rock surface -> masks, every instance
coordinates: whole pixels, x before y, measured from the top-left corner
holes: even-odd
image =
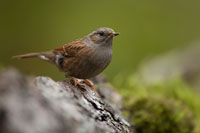
[[[97,97],[92,90],[88,87],[80,88],[73,85],[68,81],[59,81],[57,82],[48,77],[41,77],[31,78],[23,75],[14,69],[10,69],[5,71],[0,74],[0,133],[93,133],[116,132],[120,132],[124,133],[129,132],[129,124],[122,116],[119,109],[121,101],[120,96],[106,85],[104,80],[96,78],[95,80],[99,84],[99,93],[101,97]]]
[[[147,60],[142,63],[137,71],[138,72],[133,75],[136,75],[141,78],[144,82],[148,84],[157,83],[170,80],[178,77],[182,77],[183,79],[194,87],[200,89],[200,59],[199,61],[200,53],[200,42],[196,42],[198,43],[191,44],[187,47],[180,49],[175,49],[171,51],[161,55],[152,58]]]

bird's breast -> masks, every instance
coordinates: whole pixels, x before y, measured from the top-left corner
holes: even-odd
[[[76,78],[85,79],[93,77],[97,75],[103,71],[109,64],[111,60],[112,56],[112,48],[111,50],[107,49],[95,49],[91,52],[87,52],[89,53],[85,54],[85,51],[83,55],[79,54],[78,56],[72,57],[65,57],[63,62],[63,66],[61,70],[65,72],[67,74],[65,75],[71,76]]]
[[[87,71],[90,76],[91,74],[90,78],[91,77],[95,76],[104,70],[109,64],[112,58],[112,52],[108,51],[101,51],[103,52],[98,51],[97,52],[91,55],[90,56],[86,62],[85,66],[87,66]]]
[[[93,77],[97,75],[103,71],[109,64],[111,60],[112,56],[112,51],[107,51],[109,50],[103,51],[99,51],[97,50],[92,53],[85,56],[83,56],[79,58],[74,58],[73,61],[73,67],[70,68],[72,69],[68,69],[67,73],[71,76],[82,79],[85,79]],[[71,64],[68,64],[68,68],[70,65]]]

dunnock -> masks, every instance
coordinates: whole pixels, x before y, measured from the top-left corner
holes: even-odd
[[[83,86],[84,84],[79,82],[74,78],[84,79],[84,82],[93,89],[93,84],[88,80],[87,79],[95,76],[103,71],[109,64],[111,60],[112,56],[112,45],[114,36],[120,35],[118,34],[120,33],[115,33],[113,29],[103,27],[105,28],[99,28],[82,38],[63,45],[53,50],[45,52],[31,53],[20,55],[15,56],[12,58],[17,58],[19,59],[37,57],[56,65],[59,69],[65,73],[66,77],[71,77],[71,78],[75,85]]]

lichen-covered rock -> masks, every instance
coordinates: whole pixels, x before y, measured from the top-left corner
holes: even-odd
[[[92,133],[115,132],[122,132],[124,133],[129,132],[129,124],[121,115],[118,106],[111,104],[104,96],[104,99],[96,96],[92,90],[88,87],[80,88],[73,85],[68,81],[59,81],[57,82],[48,77],[41,77],[33,78],[27,77],[12,69],[5,71],[0,74],[0,132],[3,133],[64,133]]]

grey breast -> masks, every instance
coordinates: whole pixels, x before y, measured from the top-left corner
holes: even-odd
[[[111,60],[112,56],[112,48],[111,50],[105,49],[106,50],[101,49],[101,50],[96,49],[92,55],[88,55],[88,57],[82,57],[87,59],[84,59],[84,62],[81,63],[79,67],[79,73],[77,70],[76,77],[79,78],[80,78],[84,79],[93,77],[97,75],[103,71],[109,64]]]

